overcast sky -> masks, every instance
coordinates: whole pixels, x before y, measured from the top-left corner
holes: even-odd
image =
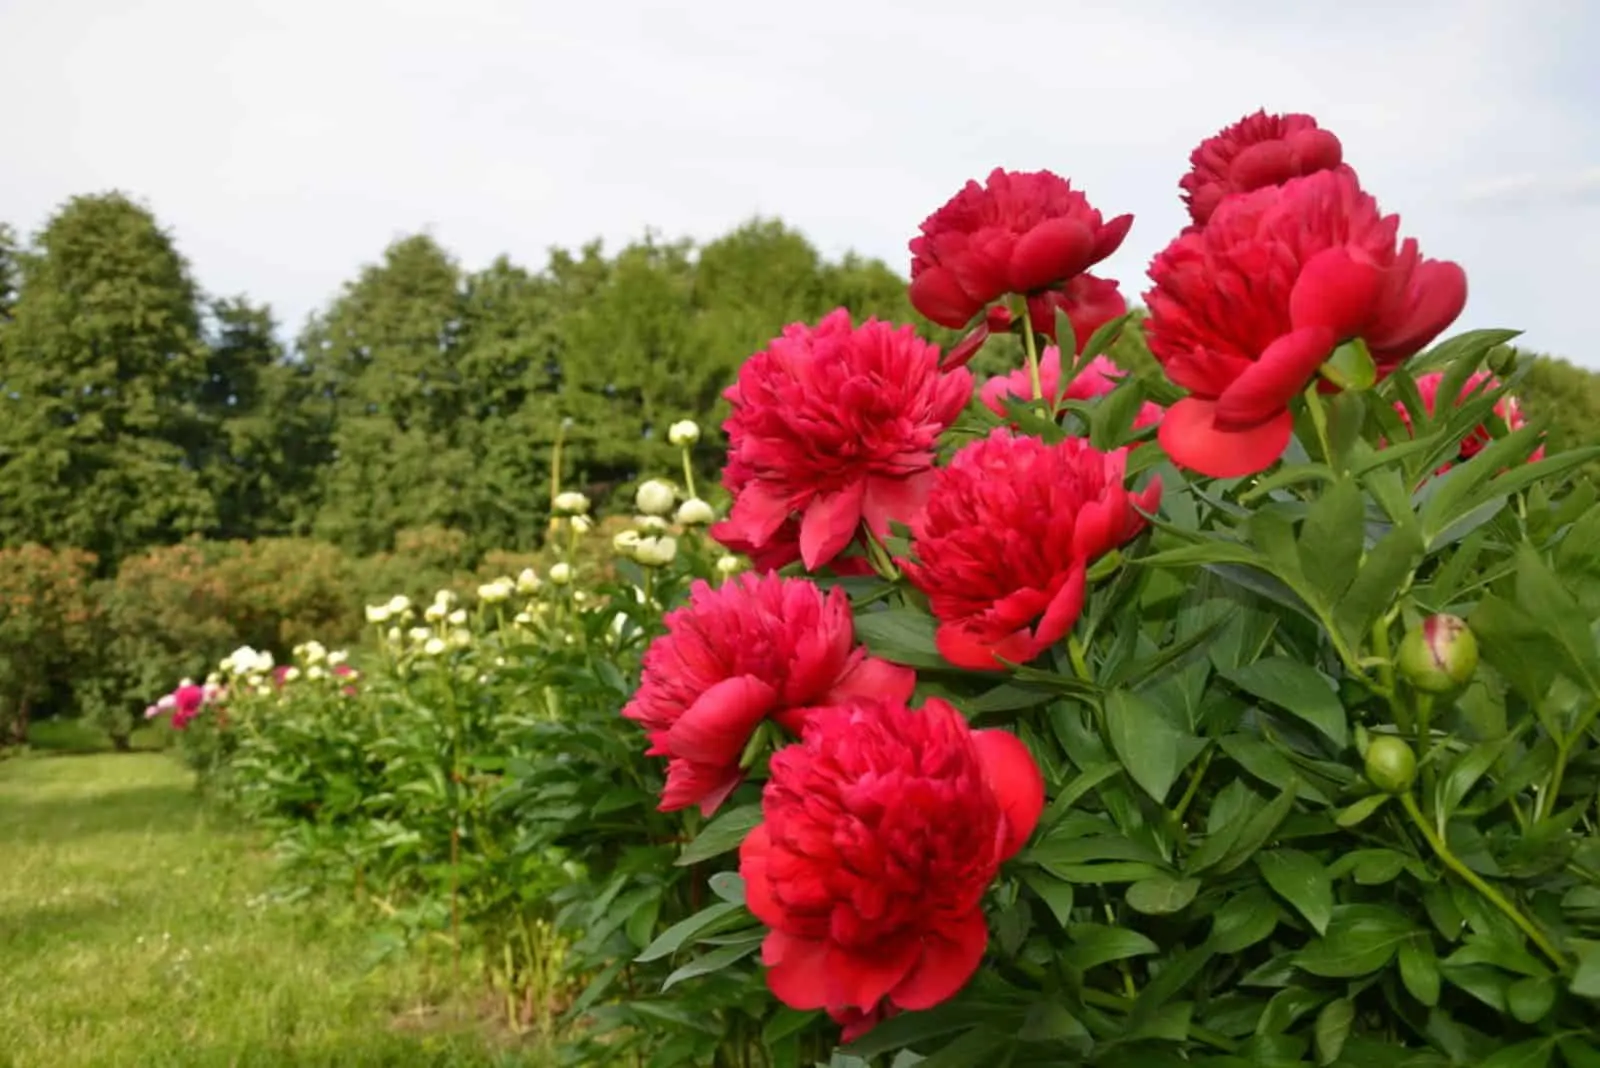
[[[1591,316],[1600,282],[1600,5],[1589,0],[1356,0],[1301,5],[1280,0],[1021,0],[993,6],[943,0],[690,0],[672,5],[616,0],[0,0],[0,216],[31,234],[68,195],[119,188],[142,199],[172,231],[207,291],[269,301],[291,332],[396,236],[426,228],[471,268],[503,252],[536,269],[551,245],[575,246],[599,235],[612,247],[653,228],[667,236],[713,237],[756,213],[781,216],[832,255],[853,248],[907,269],[906,239],[964,181],[999,165],[1068,175],[1106,214],[1136,213],[1132,236],[1106,268],[1132,296],[1144,289],[1144,267],[1184,221],[1175,185],[1200,138],[1256,108],[1308,111],[1338,134],[1366,186],[1431,256],[1460,261],[1471,279],[1464,325],[1522,327],[1526,344],[1600,369]]]

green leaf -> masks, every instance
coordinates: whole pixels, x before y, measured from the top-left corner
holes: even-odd
[[[1255,861],[1268,885],[1298,911],[1319,935],[1324,934],[1332,917],[1334,902],[1332,881],[1327,871],[1317,859],[1309,854],[1294,849],[1281,849],[1256,855]]]
[[[1329,1065],[1339,1059],[1350,1033],[1355,1017],[1355,1008],[1353,1002],[1347,998],[1340,998],[1328,1003],[1318,1015],[1314,1028],[1314,1039],[1319,1065]]]
[[[880,610],[863,612],[855,618],[855,636],[875,655],[894,663],[921,668],[951,668],[938,652],[934,639],[936,624],[930,615],[907,608],[889,608]]]
[[[743,905],[745,901],[745,891],[743,879],[737,872],[723,871],[712,875],[708,881],[708,886],[716,896],[729,903]]]
[[[1061,951],[1059,959],[1080,972],[1086,972],[1097,966],[1131,957],[1159,953],[1160,947],[1146,936],[1130,929],[1085,923],[1072,925],[1069,929],[1070,944]]]
[[[1548,976],[1525,977],[1511,984],[1507,991],[1507,1004],[1512,1016],[1524,1024],[1534,1024],[1545,1018],[1554,1005],[1558,990],[1555,980]]]
[[[1037,893],[1044,902],[1060,925],[1065,929],[1071,921],[1071,916],[1074,904],[1074,889],[1072,884],[1057,878],[1047,872],[1034,870],[1024,872],[1022,876],[1023,882]]]
[[[1436,797],[1436,809],[1441,820],[1448,820],[1478,781],[1496,762],[1513,739],[1513,734],[1501,738],[1478,744],[1461,755],[1449,767],[1448,771],[1438,785]]]
[[[752,829],[761,823],[762,813],[760,804],[752,804],[723,811],[710,821],[695,838],[683,850],[675,862],[677,866],[693,865],[736,849]]]
[[[684,980],[719,971],[755,953],[761,946],[766,932],[756,932],[743,941],[722,946],[685,964],[672,972],[664,981],[661,988],[663,992]]]
[[[1349,730],[1345,711],[1330,681],[1308,665],[1285,657],[1274,657],[1247,664],[1226,673],[1224,677],[1248,693],[1305,721],[1326,736],[1342,751],[1349,743]]]
[[[1372,625],[1392,603],[1410,573],[1421,560],[1425,550],[1420,534],[1413,524],[1394,526],[1368,553],[1353,582],[1334,606],[1335,622],[1348,644],[1357,646]]]
[[[1158,876],[1137,882],[1129,886],[1126,895],[1127,905],[1136,911],[1148,915],[1164,915],[1179,912],[1192,902],[1202,885],[1198,879]]]
[[[1235,954],[1269,937],[1278,925],[1280,911],[1275,901],[1265,890],[1258,887],[1251,887],[1229,899],[1214,915],[1208,942],[1219,954]]]
[[[1441,978],[1438,960],[1425,936],[1419,936],[1402,943],[1398,951],[1399,970],[1403,986],[1422,1004],[1431,1008],[1437,1005],[1440,997]]]
[[[1295,965],[1308,973],[1327,978],[1353,978],[1375,972],[1388,964],[1413,932],[1414,927],[1403,915],[1381,906],[1350,905],[1337,908],[1325,934],[1312,942],[1294,957]]]
[[[822,1018],[821,1010],[800,1010],[784,1007],[777,1010],[762,1028],[762,1043],[769,1047],[802,1030],[813,1022]]]
[[[1576,957],[1576,967],[1568,987],[1574,995],[1589,999],[1600,1000],[1600,941],[1573,939],[1569,942]]]
[[[1555,1038],[1541,1038],[1524,1041],[1499,1050],[1480,1062],[1477,1068],[1546,1068],[1549,1064],[1556,1042]]]
[[[1310,585],[1321,596],[1323,605],[1333,606],[1355,579],[1362,558],[1364,529],[1364,498],[1356,482],[1347,478],[1338,481],[1324,491],[1312,505],[1302,526],[1298,543],[1300,566]]]
[[[1204,747],[1203,741],[1173,723],[1160,706],[1135,693],[1125,690],[1114,690],[1105,699],[1105,716],[1112,746],[1118,758],[1131,777],[1159,804],[1163,802],[1183,769]]]
[[[1357,827],[1391,799],[1391,794],[1375,794],[1361,799],[1353,803],[1340,812],[1336,818],[1337,825],[1347,829]]]
[[[743,906],[729,902],[718,902],[674,924],[661,934],[642,952],[634,960],[639,963],[644,963],[668,956],[723,918],[740,910]]]

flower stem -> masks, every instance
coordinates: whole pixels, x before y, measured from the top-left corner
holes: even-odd
[[[681,449],[682,457],[682,465],[684,474],[686,491],[689,498],[697,497],[690,452],[688,446]]]
[[[1557,754],[1551,776],[1537,803],[1535,817],[1540,822],[1554,813],[1563,782],[1565,771],[1575,745],[1586,737],[1600,711],[1600,702],[1592,702],[1574,725],[1573,730],[1558,741]]]
[[[1334,458],[1329,438],[1325,412],[1323,408],[1316,379],[1306,389],[1305,396],[1308,410],[1323,457],[1324,462],[1332,466]]]
[[[1522,930],[1563,974],[1568,970],[1568,962],[1546,935],[1497,889],[1488,883],[1464,864],[1453,852],[1428,822],[1410,791],[1401,794],[1402,805],[1430,847],[1446,867],[1479,893]]]
[[[1025,298],[1018,298],[1017,315],[1022,325],[1022,332],[1025,348],[1032,400],[1039,401],[1043,399],[1043,392],[1039,361],[1037,342],[1028,311]]]
[[[865,531],[865,541],[868,558],[876,572],[887,581],[894,582],[900,578],[900,572],[886,548],[868,527]]]
[[[1372,624],[1371,633],[1374,655],[1379,658],[1378,671],[1383,691],[1398,727],[1405,733],[1411,730],[1411,711],[1398,697],[1396,676],[1389,630],[1391,620],[1385,614]]]
[[[1215,750],[1214,746],[1208,745],[1202,754],[1199,762],[1194,769],[1187,787],[1177,806],[1172,813],[1173,820],[1180,825],[1189,806],[1193,801],[1203,778],[1207,771],[1212,760]]]

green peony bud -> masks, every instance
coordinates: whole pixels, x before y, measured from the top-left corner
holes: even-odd
[[[1365,775],[1372,784],[1385,793],[1396,794],[1406,791],[1415,779],[1417,768],[1417,762],[1411,746],[1401,739],[1393,736],[1381,736],[1372,739],[1365,756]]]
[[[1472,677],[1479,661],[1476,639],[1464,621],[1456,616],[1440,614],[1427,617],[1421,626],[1407,632],[1398,650],[1398,667],[1402,675],[1419,691],[1435,694],[1450,693],[1465,685]]]

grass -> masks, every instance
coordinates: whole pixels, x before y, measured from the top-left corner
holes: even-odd
[[[436,979],[415,959],[368,969],[369,937],[321,904],[278,904],[271,893],[272,862],[249,831],[231,825],[194,796],[187,773],[165,754],[134,753],[22,758],[0,762],[0,1065],[4,1068],[335,1068],[475,1068],[548,1064],[546,1055],[498,1046],[466,1005],[444,1003]]]
[[[110,752],[113,748],[111,741],[103,729],[81,720],[60,718],[35,721],[29,725],[27,740],[30,749],[41,752],[68,754],[80,754]],[[163,748],[165,741],[159,727],[140,725],[134,729],[130,737],[131,748],[138,751],[154,751]]]

